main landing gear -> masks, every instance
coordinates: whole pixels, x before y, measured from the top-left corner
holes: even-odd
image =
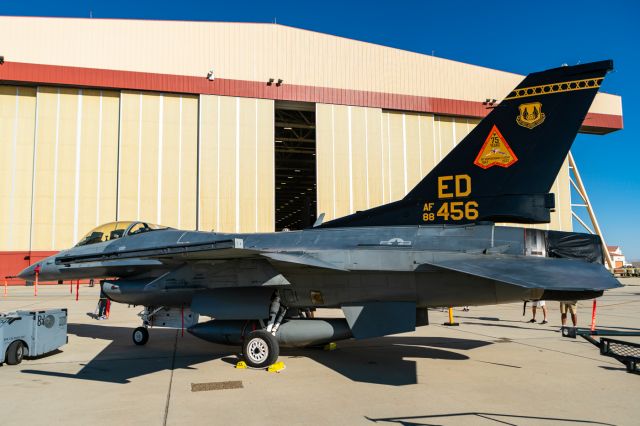
[[[264,330],[256,330],[251,332],[245,337],[242,348],[243,356],[247,365],[254,368],[265,368],[273,364],[277,361],[279,354],[279,345],[275,336],[271,333]]]
[[[242,348],[242,354],[248,366],[255,368],[266,368],[273,364],[277,361],[279,354],[279,344],[276,337],[276,333],[282,322],[287,311],[287,307],[283,305],[277,290],[273,295],[270,307],[270,315],[269,320],[265,329],[260,329],[249,332],[244,338]]]

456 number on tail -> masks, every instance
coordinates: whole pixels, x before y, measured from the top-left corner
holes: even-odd
[[[453,202],[445,202],[441,205],[436,214],[436,217],[442,217],[444,221],[448,221],[450,219],[454,221],[467,220],[476,220],[478,217],[478,203],[474,201],[463,202],[461,201],[455,201]]]

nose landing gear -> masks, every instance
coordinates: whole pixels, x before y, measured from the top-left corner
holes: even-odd
[[[134,344],[139,345],[141,346],[146,344],[149,338],[149,333],[147,328],[145,327],[139,327],[134,330],[132,337]]]
[[[132,338],[134,344],[141,346],[146,344],[149,339],[149,335],[148,328],[152,326],[153,322],[153,317],[159,312],[165,308],[163,307],[145,307],[138,315],[142,320],[142,326],[137,328],[133,331]]]

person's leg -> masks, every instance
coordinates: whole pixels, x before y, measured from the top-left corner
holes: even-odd
[[[574,328],[575,327],[577,327],[577,304],[573,304],[571,305],[570,306],[571,316]]]
[[[577,315],[573,313],[572,312],[571,316],[574,328],[575,327],[577,327]]]
[[[543,319],[542,323],[545,324],[549,321],[547,321],[548,311],[546,305],[543,305],[542,307],[543,315]]]
[[[532,319],[528,322],[534,323],[535,321],[537,308],[534,301],[534,304],[532,306]]]
[[[566,325],[567,315],[566,313],[562,313],[561,316],[561,322],[562,326],[565,326]]]

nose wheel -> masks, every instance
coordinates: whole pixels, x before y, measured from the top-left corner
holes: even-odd
[[[279,355],[279,345],[275,337],[273,334],[264,330],[256,330],[249,333],[245,338],[242,349],[245,361],[248,366],[255,368],[265,368],[275,363]]]
[[[149,333],[147,328],[145,327],[137,327],[133,332],[132,337],[134,344],[139,345],[141,346],[146,344],[149,338]]]

